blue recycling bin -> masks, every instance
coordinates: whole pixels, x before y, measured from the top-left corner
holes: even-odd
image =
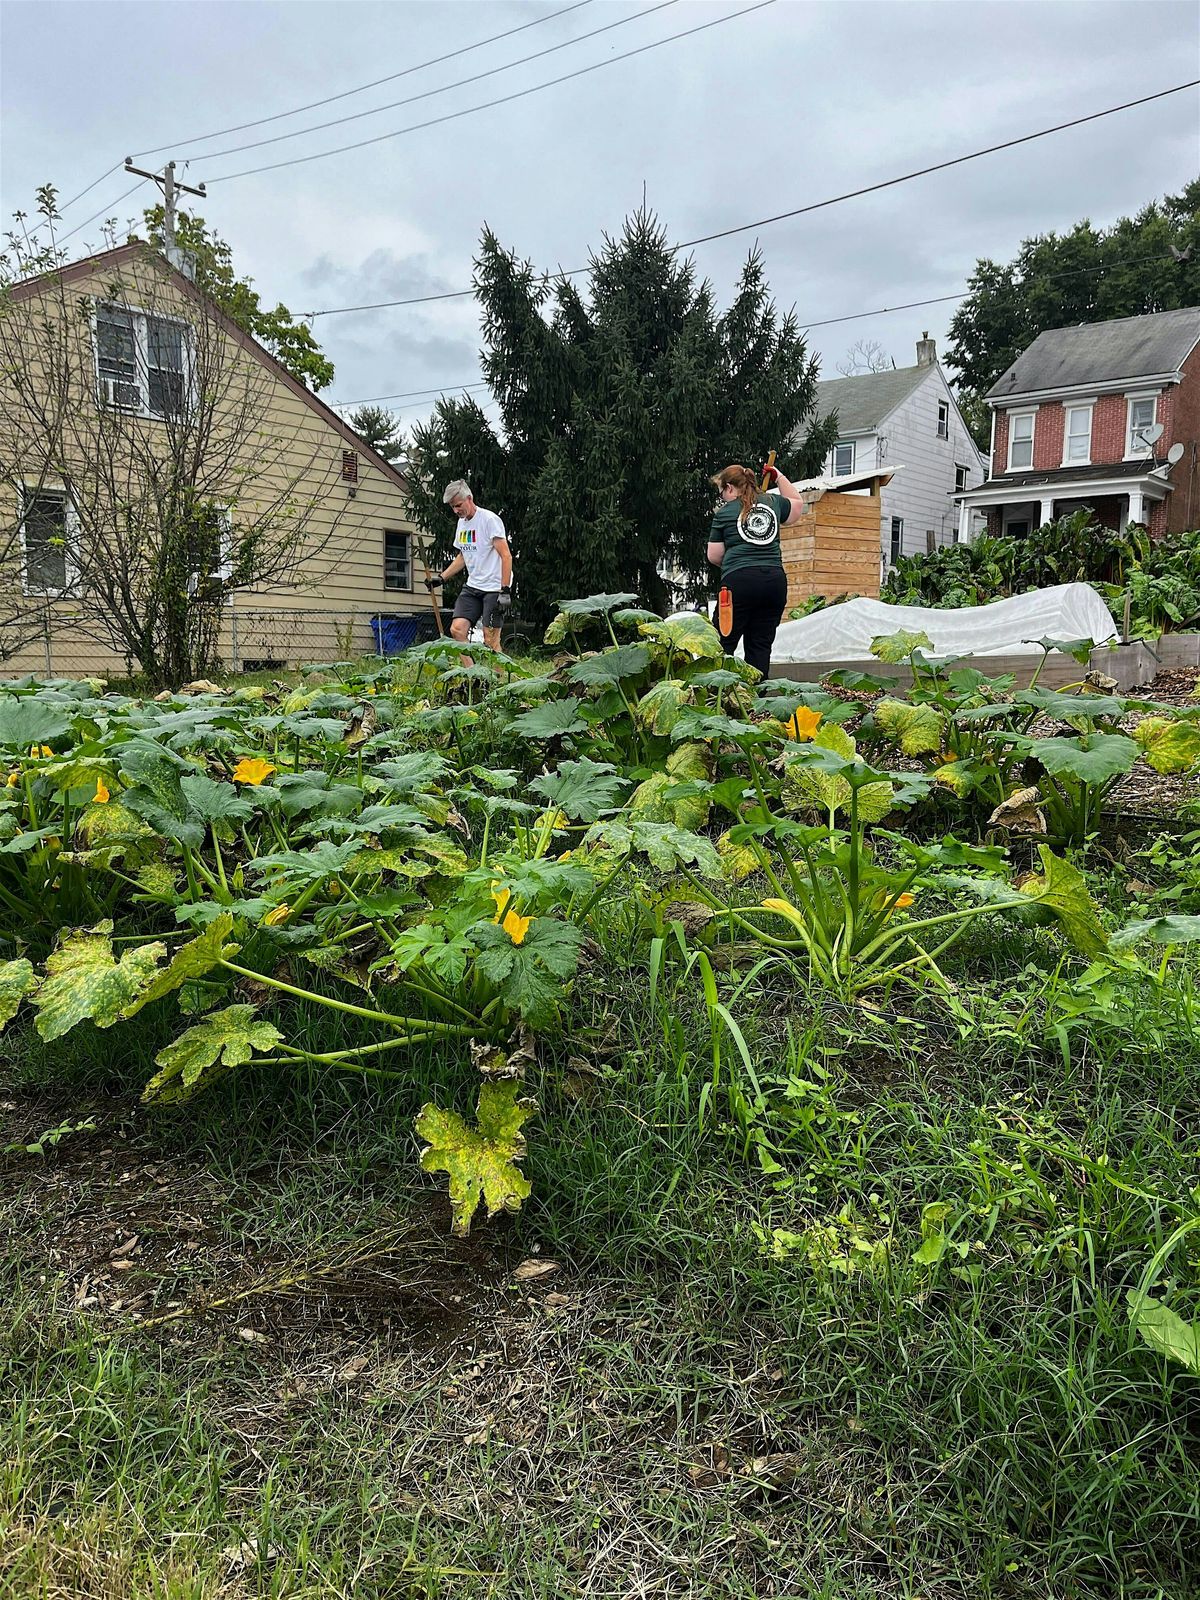
[[[370,620],[377,653],[383,656],[398,654],[416,642],[418,631],[418,618],[409,616],[377,615]]]

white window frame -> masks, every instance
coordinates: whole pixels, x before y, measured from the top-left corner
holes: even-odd
[[[21,593],[55,600],[71,592],[79,577],[79,570],[72,553],[77,543],[79,526],[78,514],[69,490],[63,486],[46,484],[39,485],[21,484],[21,511],[19,533]],[[60,496],[65,503],[64,534],[64,584],[62,588],[31,587],[29,581],[28,556],[26,536],[26,519],[29,499],[42,494]]]
[[[1009,413],[1008,422],[1007,455],[1006,471],[1027,471],[1033,469],[1036,429],[1036,408],[1027,408]],[[1028,441],[1018,441],[1029,444],[1029,463],[1015,464],[1013,458],[1013,448],[1015,443],[1016,423],[1026,417],[1030,418],[1030,433]]]
[[[1159,391],[1127,394],[1126,441],[1125,460],[1139,460],[1154,457],[1154,446],[1134,446],[1134,407],[1140,404],[1149,404],[1151,408],[1151,422],[1142,426],[1153,426],[1157,421],[1157,405]]]
[[[967,492],[970,486],[969,482],[970,468],[957,463],[955,463],[955,496]]]
[[[895,561],[898,557],[903,555],[904,517],[892,516],[890,520],[889,541],[889,565]]]
[[[837,441],[831,452],[830,476],[834,477],[849,476],[854,475],[856,468],[856,441],[852,440]],[[843,471],[838,468],[838,454],[839,450],[850,450],[850,464],[848,469]]]
[[[939,400],[937,404],[937,429],[936,436],[940,439],[949,439],[950,421],[950,403],[945,400]]]
[[[195,360],[192,325],[186,318],[148,311],[138,306],[101,299],[92,307],[92,330],[97,402],[100,408],[152,420],[169,421],[187,413],[194,390]],[[104,385],[108,380],[100,373],[99,318],[101,310],[110,310],[127,314],[133,319],[136,377],[140,398],[139,406],[118,405],[106,399]],[[150,372],[148,319],[178,326],[181,332],[182,384],[181,409],[177,414],[150,410]]]
[[[1090,465],[1092,458],[1091,448],[1094,416],[1094,401],[1088,401],[1064,404],[1063,437],[1063,452],[1062,467],[1076,467]],[[1081,437],[1081,435],[1072,435],[1070,431],[1072,415],[1081,412],[1087,413],[1086,454],[1079,456],[1070,456],[1070,445],[1072,437]]]
[[[412,593],[414,576],[414,542],[412,533],[402,528],[384,528],[383,533],[383,589],[389,593]],[[406,560],[408,581],[406,585],[390,585],[387,580],[388,576],[388,563],[387,544],[389,535],[394,535],[404,538],[407,546]]]

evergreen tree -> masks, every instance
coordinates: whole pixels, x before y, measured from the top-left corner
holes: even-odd
[[[1052,233],[1026,240],[1015,258],[1005,265],[981,258],[969,281],[970,292],[951,320],[947,360],[957,373],[956,388],[960,404],[982,448],[986,449],[990,415],[982,397],[1042,330],[1200,305],[1200,177],[1178,194],[1150,204],[1132,218],[1121,218],[1108,229],[1096,229],[1085,218],[1064,235]]]
[[[334,379],[334,366],[323,353],[309,328],[280,303],[272,311],[264,307],[250,279],[236,277],[230,245],[206,226],[203,218],[181,211],[176,214],[175,242],[192,256],[196,264],[195,282],[228,316],[269,350],[291,375],[315,392],[327,387]],[[150,243],[160,251],[163,245],[164,208],[160,205],[143,212]]]
[[[407,456],[407,446],[399,420],[393,413],[378,405],[362,405],[352,412],[348,418],[349,424],[375,452],[391,463],[397,463]]]
[[[836,433],[828,418],[799,447],[791,442],[812,409],[817,372],[794,314],[777,314],[757,251],[748,258],[730,308],[719,314],[711,287],[672,249],[656,217],[642,209],[591,260],[586,291],[562,277],[549,282],[485,230],[474,277],[484,330],[483,372],[500,407],[498,425],[470,398],[444,398],[427,424],[414,430],[413,514],[440,550],[446,548],[454,524],[442,504],[442,488],[450,477],[467,477],[482,504],[502,514],[513,542],[520,609],[535,626],[551,616],[559,599],[596,592],[633,592],[659,610],[671,599],[660,572],[668,566],[701,581],[707,570],[703,551],[716,497],[708,477],[731,461],[756,466],[772,446],[792,477],[818,471]]]

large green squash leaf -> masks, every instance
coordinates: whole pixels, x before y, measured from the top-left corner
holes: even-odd
[[[0,1031],[16,1013],[23,999],[31,995],[37,986],[38,980],[31,963],[26,958],[18,958],[0,964]]]
[[[1133,738],[1142,751],[1146,761],[1158,773],[1183,771],[1193,766],[1200,757],[1200,726],[1190,721],[1147,716],[1133,731]]]
[[[510,725],[512,729],[528,739],[545,739],[577,733],[586,730],[587,722],[579,713],[581,701],[573,696],[556,700],[547,701],[514,717]]]
[[[1174,914],[1129,923],[1112,935],[1110,942],[1113,949],[1125,949],[1146,941],[1163,945],[1171,945],[1194,942],[1200,938],[1200,916],[1193,915]]]
[[[70,715],[64,708],[33,697],[18,697],[5,694],[0,696],[0,748],[26,755],[32,747],[50,744],[67,733],[70,727]]]
[[[46,962],[46,976],[34,999],[39,1035],[48,1042],[60,1037],[80,1022],[90,1018],[99,1029],[113,1026],[151,982],[166,948],[158,941],[129,950],[116,962],[111,942],[112,922],[105,921],[88,930],[66,930]]]
[[[584,846],[596,846],[622,854],[631,853],[644,855],[657,870],[664,873],[676,872],[682,866],[693,866],[704,876],[715,879],[723,875],[722,858],[709,839],[686,831],[672,824],[631,818],[627,809],[621,817],[600,823],[590,829],[584,840]]]
[[[520,1085],[512,1080],[485,1083],[479,1093],[476,1128],[470,1128],[459,1114],[427,1103],[415,1120],[416,1135],[426,1144],[420,1158],[422,1168],[429,1173],[445,1172],[448,1176],[454,1233],[465,1237],[482,1199],[489,1217],[501,1211],[515,1212],[531,1192],[531,1185],[515,1164],[525,1155],[526,1143],[521,1127],[537,1112],[533,1105],[519,1099]]]
[[[1191,1372],[1200,1374],[1200,1323],[1185,1320],[1161,1301],[1131,1290],[1127,1292],[1131,1325],[1150,1348],[1172,1360],[1184,1365]]]
[[[616,808],[620,802],[620,793],[627,783],[610,763],[598,763],[587,757],[562,762],[555,772],[535,778],[529,785],[530,789],[544,798],[550,806],[563,811],[574,820],[592,823],[604,812]]]
[[[1085,954],[1098,955],[1107,948],[1108,942],[1081,872],[1065,859],[1055,856],[1047,845],[1038,845],[1038,851],[1043,867],[1043,875],[1030,874],[1016,883],[1019,893],[1056,919],[1072,943]]]
[[[854,738],[838,725],[823,723],[812,738],[808,748],[828,752],[833,759],[823,764],[815,764],[807,754],[799,755],[785,764],[784,798],[788,805],[801,811],[832,810],[848,813],[851,804],[853,768],[858,762],[857,746]],[[890,781],[868,781],[853,784],[858,788],[858,810],[863,822],[880,822],[893,807],[893,791]]]
[[[1099,784],[1131,770],[1138,757],[1138,746],[1133,740],[1121,734],[1103,733],[1090,733],[1077,738],[1050,738],[1034,740],[1029,747],[1030,752],[1051,775],[1071,777],[1084,784]]]
[[[585,658],[570,668],[566,676],[570,681],[586,685],[615,685],[623,680],[636,677],[645,671],[650,661],[650,650],[641,644],[623,644]]]
[[[232,784],[217,782],[205,774],[189,774],[180,779],[180,787],[194,815],[205,822],[240,822],[253,815],[254,805],[250,800],[239,794]]]
[[[255,1054],[273,1051],[283,1039],[273,1024],[255,1020],[256,1007],[248,1004],[237,1004],[211,1014],[157,1054],[156,1063],[160,1069],[147,1083],[141,1098],[146,1103],[176,1103],[208,1086],[227,1071],[250,1060]]]
[[[874,720],[889,738],[907,755],[937,752],[941,747],[945,722],[944,715],[931,705],[916,705],[890,698],[880,701],[873,709]]]
[[[488,923],[476,928],[473,935],[477,948],[476,969],[484,978],[497,987],[507,1007],[519,1013],[523,1021],[535,1027],[554,1019],[562,996],[563,981],[574,974],[584,934],[575,926],[547,917],[533,917],[520,944],[516,944],[504,926]]]

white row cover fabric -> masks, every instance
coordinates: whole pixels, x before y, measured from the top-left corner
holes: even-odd
[[[1114,637],[1117,631],[1107,605],[1091,585],[1072,582],[976,607],[944,609],[892,605],[863,597],[830,606],[801,620],[784,622],[778,630],[771,657],[777,664],[869,660],[872,639],[902,630],[927,633],[936,656],[1036,655],[1040,652],[1039,639],[1050,638],[1062,641],[1088,639],[1099,645]]]

